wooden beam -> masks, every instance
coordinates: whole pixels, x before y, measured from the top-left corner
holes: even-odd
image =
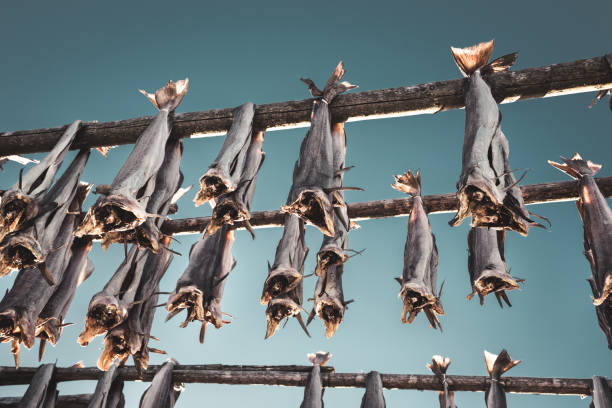
[[[55,406],[58,408],[87,408],[91,399],[92,394],[76,394],[72,395],[59,395]],[[18,408],[22,397],[2,397],[0,400],[0,408]]]
[[[173,380],[177,382],[190,383],[211,383],[237,385],[265,385],[304,386],[311,367],[281,366],[252,366],[242,369],[237,366],[202,366],[180,365],[173,370]],[[529,394],[591,395],[592,379],[517,377],[503,377],[500,381],[507,392]],[[441,391],[443,386],[435,375],[381,374],[384,387],[390,389],[411,389]],[[338,373],[328,367],[322,374],[323,385],[327,387],[342,387],[365,388],[365,373]],[[485,391],[490,381],[486,376],[448,376],[447,378],[451,391]],[[18,369],[11,367],[0,367],[0,385],[28,384],[35,372],[37,367],[22,367]],[[57,368],[56,381],[97,380],[101,372],[95,367],[83,368]],[[134,366],[120,367],[118,378],[125,381],[150,381],[161,366],[150,366],[140,378]],[[612,388],[612,380],[608,380],[608,384]]]
[[[611,55],[569,62],[490,75],[487,79],[497,100],[501,103],[509,103],[521,100],[595,91],[612,88]],[[464,107],[463,94],[465,78],[409,86],[352,93],[336,97],[331,105],[333,121],[355,121],[371,119],[432,113]],[[134,143],[140,134],[150,122],[151,116],[110,122],[84,123],[72,147],[76,149]],[[275,130],[308,126],[313,99],[300,100],[258,105],[255,114],[255,128],[260,129]],[[233,115],[233,107],[206,111],[175,114],[173,133],[182,138],[223,135],[229,129]],[[0,156],[50,151],[66,127],[51,128],[0,133]],[[358,84],[359,78],[351,78]]]
[[[380,218],[407,216],[410,212],[412,205],[412,198],[398,198],[348,204],[348,214],[350,219],[356,221]],[[579,196],[579,181],[566,181],[528,185],[521,187],[525,203],[529,205],[563,201],[576,200]],[[162,231],[167,234],[174,234],[197,233],[202,231],[210,221],[210,217],[185,218],[184,219],[168,220],[162,224]],[[429,214],[454,212],[457,208],[456,194],[447,194],[423,196],[423,202]],[[252,212],[250,222],[254,228],[273,227],[279,227],[283,225],[284,214],[278,211],[268,211]],[[602,193],[605,197],[612,197],[612,177],[595,178]],[[243,229],[243,225],[239,224],[238,228]]]

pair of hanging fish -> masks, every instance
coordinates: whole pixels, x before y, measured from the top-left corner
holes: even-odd
[[[219,155],[200,180],[200,190],[195,198],[196,206],[208,201],[214,206],[212,218],[205,230],[202,239],[192,246],[189,257],[189,263],[186,270],[178,280],[175,288],[168,298],[166,305],[168,320],[186,308],[187,316],[181,327],[185,327],[189,322],[196,320],[201,321],[200,342],[204,342],[205,328],[210,323],[218,329],[229,321],[224,319],[221,304],[225,282],[236,263],[232,255],[234,236],[233,226],[241,221],[254,237],[249,221],[251,205],[256,186],[257,176],[265,157],[262,147],[265,133],[253,130],[254,104],[246,103],[235,110],[232,124]]]
[[[343,123],[332,124],[329,105],[337,95],[357,86],[342,81],[345,71],[340,61],[322,91],[309,79],[302,79],[309,87],[310,92],[315,98],[311,115],[311,126],[301,145],[299,157],[294,166],[293,181],[286,204],[280,208],[285,214],[283,235],[277,247],[273,265],[268,267],[268,275],[262,292],[261,303],[267,305],[266,314],[267,326],[265,339],[275,333],[283,319],[296,317],[305,332],[309,335],[302,318],[304,262],[308,252],[304,237],[304,223],[312,224],[325,234],[317,259],[316,274],[318,278],[314,298],[314,306],[307,322],[311,322],[316,314],[324,322],[327,337],[333,336],[344,315],[347,303],[344,299],[342,285],[343,264],[347,259],[348,232],[351,228],[342,191],[348,189],[342,185],[345,170],[346,138]]]

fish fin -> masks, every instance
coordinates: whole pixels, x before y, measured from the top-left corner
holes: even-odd
[[[494,47],[494,39],[488,42],[484,42],[465,48],[461,48],[451,47],[451,51],[454,59],[459,69],[463,75],[467,77],[480,68],[486,66]]]
[[[575,179],[581,179],[585,175],[589,175],[593,176],[600,170],[602,166],[598,164],[588,161],[583,160],[581,156],[577,153],[569,159],[562,157],[564,164],[557,163],[549,160],[548,163],[554,167],[567,174],[571,177]]]
[[[153,353],[167,355],[167,352],[163,350],[154,348],[152,347],[147,347],[147,349],[148,351]]]
[[[590,109],[601,99],[606,96],[609,92],[609,90],[600,90],[596,95],[588,107]],[[612,98],[611,100],[611,110],[612,108]]]
[[[313,97],[322,97],[323,93],[310,78],[300,78],[300,80],[306,84],[307,84],[309,91]]]
[[[416,170],[416,174],[413,174],[411,170],[407,170],[404,174],[395,176],[395,183],[391,187],[395,189],[403,192],[412,196],[421,196],[421,183],[420,170]]]
[[[488,64],[484,66],[481,70],[484,74],[488,74],[501,72],[509,70],[515,63],[518,56],[518,51],[510,54],[505,55],[494,60]]]
[[[169,81],[166,85],[158,90],[153,94],[147,93],[146,91],[140,90],[140,92],[152,102],[158,110],[166,109],[169,111],[174,111],[178,106],[187,92],[189,84],[189,79],[185,78],[184,80],[180,80],[175,83],[173,81]]]
[[[309,315],[306,322],[306,326],[307,326],[311,323],[315,316],[316,314],[314,306],[313,308],[309,314]]]
[[[41,362],[42,359],[45,351],[47,342],[46,339],[41,339],[39,345],[38,361]]]
[[[487,366],[487,370],[489,374],[492,378],[498,378],[504,373],[521,362],[521,360],[512,360],[506,349],[504,349],[497,355],[490,353],[485,350],[485,361]]]
[[[512,307],[512,305],[506,293],[506,291],[501,291],[501,293],[500,293],[502,298],[509,307]]]
[[[207,322],[205,321],[203,321],[200,329],[199,336],[199,341],[202,345],[204,342]]]
[[[308,331],[308,330],[300,313],[299,312],[296,316],[296,318],[298,321],[300,325],[308,337],[310,338],[311,336]]]
[[[11,345],[11,352],[13,355],[15,366],[17,368],[19,368],[20,352],[20,344],[18,340],[13,339]]]
[[[326,364],[332,356],[329,352],[319,351],[315,353],[310,353],[306,355],[308,359],[313,365],[317,365],[322,366]]]
[[[19,172],[19,177],[18,186],[20,190],[22,190],[23,182],[23,168],[21,168]]]
[[[254,230],[248,219],[244,221],[244,225],[247,230],[250,234],[253,240],[255,240],[255,235]]]
[[[401,285],[403,284],[403,279],[398,277],[395,277],[397,278],[393,278]]]

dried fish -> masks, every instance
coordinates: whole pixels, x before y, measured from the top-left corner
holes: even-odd
[[[254,234],[249,222],[250,216],[250,209],[256,186],[257,176],[266,155],[261,148],[264,138],[264,132],[258,132],[251,140],[249,148],[246,154],[246,161],[238,185],[235,190],[227,194],[221,196],[214,208],[210,223],[206,226],[205,235],[212,235],[224,224],[234,225],[237,222],[243,221],[253,236]]]
[[[232,124],[227,134],[223,145],[217,157],[203,176],[199,179],[200,189],[194,200],[196,206],[217,198],[224,194],[234,191],[237,187],[242,174],[248,149],[251,141],[252,131],[252,124],[254,115],[255,105],[249,102],[242,105],[235,109]]]
[[[450,358],[437,355],[432,356],[432,362],[426,365],[440,380],[443,386],[443,390],[439,394],[439,400],[441,408],[456,408],[454,400],[454,391],[448,391],[448,382],[446,376],[446,372],[451,362]]]
[[[139,408],[173,408],[184,387],[182,383],[177,383],[172,381],[172,374],[174,367],[178,365],[177,361],[173,359],[169,359],[160,369],[155,375],[151,384],[144,393],[140,399]]]
[[[96,388],[88,404],[88,408],[123,408],[125,404],[125,399],[123,393],[123,381],[118,379],[118,363],[113,363],[110,368],[100,376],[97,383]]]
[[[466,123],[462,157],[462,172],[457,185],[458,211],[454,218],[448,223],[452,226],[458,226],[468,215],[472,217],[471,226],[486,226],[498,229],[510,229],[527,236],[529,226],[542,226],[529,218],[529,213],[525,208],[520,190],[508,163],[509,148],[507,139],[501,130],[501,114],[489,86],[482,77],[490,73],[505,71],[513,65],[518,53],[509,54],[487,63],[493,50],[494,41],[490,41],[462,49],[451,47],[454,59],[463,75],[467,77],[465,96]]]
[[[93,264],[87,257],[92,246],[92,241],[90,237],[75,238],[71,249],[70,260],[61,281],[43,309],[38,317],[36,336],[40,338],[39,362],[42,358],[48,340],[54,347],[59,339],[64,326],[71,324],[63,322],[65,318],[78,286],[92,274],[94,269]]]
[[[320,368],[328,362],[331,357],[331,353],[320,351],[315,354],[307,354],[308,359],[313,365],[312,371],[308,375],[303,398],[300,408],[323,408],[323,397],[324,389],[322,384]]]
[[[159,283],[163,277],[173,258],[172,254],[166,250],[158,254],[146,252],[144,256],[138,259],[137,264],[143,264],[143,269],[147,274],[146,279],[141,279],[134,301],[129,309],[127,318],[121,323],[108,331],[104,341],[104,350],[97,363],[99,369],[107,370],[116,358],[123,365],[131,354],[139,373],[148,366],[148,343],[155,310],[159,288]],[[169,237],[164,244],[169,245]],[[141,266],[137,265],[137,269]]]
[[[584,253],[591,267],[592,274],[588,279],[593,295],[593,302],[596,307],[600,327],[607,337],[609,348],[612,349],[612,227],[612,212],[605,198],[601,193],[593,177],[601,168],[601,165],[584,160],[577,152],[570,160],[562,157],[564,164],[548,161],[551,165],[579,181],[580,198],[577,202],[578,210],[583,222],[584,230]]]
[[[84,185],[77,188],[79,180],[89,156],[89,149],[79,152],[71,164],[48,192],[39,201],[41,211],[33,218],[23,224],[21,229],[8,234],[0,242],[0,276],[4,276],[14,270],[21,270],[39,265],[39,269],[50,284],[54,284],[45,264],[47,254],[57,247],[56,237],[64,219],[68,217],[67,213],[78,189],[83,201],[91,186]],[[81,201],[77,206],[80,211]],[[75,218],[72,214],[70,219]]]
[[[190,322],[197,320],[202,322],[200,334],[200,342],[204,341],[205,328],[208,323],[213,325],[218,329],[225,323],[230,323],[223,319],[220,308],[225,282],[229,274],[236,264],[231,252],[234,240],[234,231],[225,225],[213,235],[205,236],[191,247],[188,267],[177,282],[175,289],[168,298],[166,306],[168,313],[167,321],[185,308],[187,312],[187,317],[180,327],[184,327]]]
[[[360,408],[385,408],[386,404],[385,399],[383,393],[383,385],[382,380],[380,374],[376,371],[370,371],[366,376],[366,390],[362,399],[361,403]]]
[[[303,285],[304,264],[308,251],[305,242],[304,222],[294,214],[286,214],[284,221],[284,231],[276,250],[275,261],[271,268],[268,264],[269,273],[265,282],[261,300],[261,304],[267,304],[266,314],[267,326],[265,338],[269,338],[278,330],[280,323],[283,319],[295,316],[303,329],[309,335],[301,315],[303,299]]]
[[[506,400],[505,391],[499,380],[502,374],[504,373],[521,362],[520,360],[512,360],[507,351],[504,348],[499,355],[497,355],[484,351],[486,365],[490,380],[489,386],[485,393],[485,400],[487,408],[506,408]]]
[[[55,364],[43,364],[37,369],[25,393],[18,406],[20,408],[54,408],[58,396],[57,385],[55,378],[56,369]]]
[[[605,377],[597,376],[593,376],[592,379],[593,383],[592,400],[590,407],[593,408],[612,408],[612,390],[609,388],[607,379]]]
[[[158,114],[139,137],[132,151],[113,181],[112,185],[98,186],[95,192],[101,195],[96,202],[88,211],[83,221],[74,234],[78,236],[89,235],[98,235],[112,231],[123,231],[133,229],[144,222],[147,218],[155,215],[147,212],[142,200],[150,195],[146,190],[152,191],[150,180],[155,180],[156,175],[161,166],[164,159],[164,150],[171,132],[173,113],[182,100],[188,89],[188,79],[174,83],[170,81],[153,95],[141,91],[159,110]]]
[[[507,269],[504,253],[505,231],[479,227],[472,227],[468,235],[468,247],[469,251],[468,262],[468,267],[472,288],[472,292],[467,297],[470,301],[476,293],[479,297],[481,306],[484,304],[484,298],[490,293],[494,293],[500,306],[503,307],[502,298],[508,306],[512,306],[507,296],[506,291],[518,289],[518,283],[523,280],[511,276]]]
[[[412,207],[408,223],[408,230],[404,254],[404,265],[402,278],[396,278],[402,287],[399,294],[403,301],[404,305],[401,317],[402,323],[412,323],[420,311],[424,311],[430,323],[432,328],[442,328],[438,319],[437,315],[443,315],[444,311],[440,299],[442,288],[436,293],[437,268],[438,264],[438,254],[436,244],[423,203],[421,195],[421,183],[420,170],[414,174],[409,170],[401,175],[395,176],[395,182],[392,187],[413,196]]]
[[[333,167],[334,163],[334,152],[332,136],[331,116],[329,105],[337,95],[357,87],[347,82],[340,82],[345,73],[342,60],[335,69],[323,91],[319,90],[311,79],[302,79],[309,87],[310,92],[315,98],[311,115],[311,127],[301,145],[299,157],[295,165],[293,175],[293,182],[286,205],[281,207],[281,211],[299,216],[306,222],[313,225],[326,235],[334,237],[333,213],[333,204],[327,195],[342,188],[334,187],[335,172]]]
[[[62,163],[69,148],[77,133],[81,122],[77,120],[67,128],[54,147],[38,164],[28,170],[25,174],[21,175],[19,181],[8,190],[2,194],[0,204],[0,239],[10,232],[18,230],[22,225],[36,216],[41,208],[39,201],[45,194],[52,184],[56,174]]]

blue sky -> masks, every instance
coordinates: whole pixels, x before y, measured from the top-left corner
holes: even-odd
[[[190,78],[190,90],[177,111],[186,112],[236,106],[248,101],[260,104],[309,97],[300,77],[309,76],[321,87],[339,60],[345,61],[346,79],[364,91],[460,77],[448,48],[496,38],[494,57],[520,50],[515,70],[610,53],[612,3],[607,1],[577,2],[429,2],[354,1],[316,2],[180,2],[121,2],[35,1],[0,5],[0,42],[3,55],[0,73],[4,81],[0,109],[0,129],[8,131],[65,125],[76,119],[108,121],[154,114],[154,108],[136,90],[155,90],[171,79]],[[451,374],[484,375],[483,349],[497,353],[505,346],[513,358],[524,360],[509,373],[518,376],[590,377],[595,374],[612,377],[612,358],[597,324],[586,279],[591,273],[582,252],[582,226],[573,202],[529,207],[552,220],[551,231],[532,230],[527,238],[509,232],[505,255],[512,274],[527,280],[520,291],[508,293],[514,307],[500,310],[492,297],[483,306],[464,298],[471,291],[467,269],[467,223],[452,230],[447,223],[452,214],[433,215],[429,218],[439,246],[439,280],[445,280],[443,334],[430,329],[423,315],[410,325],[400,324],[401,303],[394,277],[401,275],[407,218],[364,221],[349,237],[350,248],[367,250],[345,265],[344,288],[346,299],[355,298],[334,338],[327,340],[320,320],[311,324],[312,339],[306,338],[294,320],[265,342],[265,308],[259,304],[260,291],[282,229],[260,229],[254,242],[245,231],[238,232],[233,252],[238,264],[226,283],[222,309],[235,317],[231,325],[208,331],[205,345],[197,343],[198,327],[178,328],[180,316],[164,324],[165,313],[159,309],[151,332],[162,340],[159,346],[183,364],[307,364],[306,353],[322,349],[334,354],[330,362],[339,372],[427,373],[426,364],[434,353],[452,357]],[[345,175],[345,185],[364,187],[364,192],[346,192],[348,203],[403,196],[391,188],[392,176],[409,168],[422,170],[424,195],[453,192],[459,175],[465,112],[457,110],[432,115],[347,123],[347,164],[357,166]],[[593,94],[581,94],[502,105],[503,129],[510,142],[512,168],[530,168],[523,184],[568,180],[545,162],[578,151],[586,158],[603,165],[601,176],[612,176],[610,125],[612,115],[605,102],[587,110]],[[57,348],[48,347],[44,361],[68,366],[82,359],[87,366],[94,365],[102,350],[101,336],[83,349],[76,342],[90,297],[100,289],[122,261],[123,248],[102,249],[96,244],[91,254],[97,271],[80,287],[67,318],[76,324],[65,329]],[[275,209],[284,203],[291,181],[291,172],[305,129],[267,132],[263,148],[267,152],[254,199],[254,210]],[[266,407],[300,405],[301,388],[188,384],[176,407],[211,405]],[[195,183],[219,151],[223,138],[186,140],[182,166],[186,185]],[[126,146],[113,150],[107,159],[92,154],[83,178],[92,183],[109,183],[131,149]],[[589,401],[573,397],[509,395],[509,405],[527,407],[586,407]],[[187,235],[172,247],[185,255],[175,258],[161,284],[161,290],[171,291],[187,263],[188,250],[199,236]],[[387,406],[432,406],[438,402],[434,392],[386,391]],[[362,389],[328,389],[324,395],[327,406],[359,406]],[[313,271],[322,234],[308,227],[306,273]],[[177,218],[210,215],[209,206],[193,207],[192,193],[180,202]],[[129,407],[135,406],[147,384],[130,382],[124,388]],[[458,393],[458,406],[484,406],[483,393]],[[93,392],[94,382],[61,383],[61,393]],[[0,180],[1,189],[17,180],[18,165],[8,164]],[[0,365],[12,365],[9,344],[0,346]],[[37,365],[35,350],[22,352],[22,366]],[[0,396],[21,395],[26,387],[0,387]],[[311,297],[316,280],[306,279],[304,297]],[[0,279],[0,293],[11,286],[15,276]],[[161,364],[165,358],[153,355],[152,364]]]

